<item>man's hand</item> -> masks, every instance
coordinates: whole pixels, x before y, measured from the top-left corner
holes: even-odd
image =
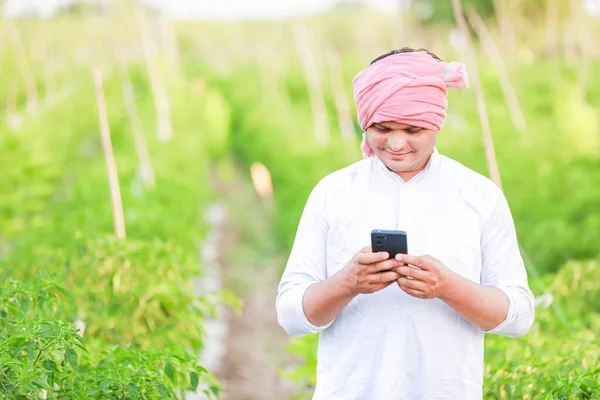
[[[414,256],[398,254],[396,258],[400,265],[393,269],[401,275],[397,282],[400,288],[409,295],[423,299],[439,298],[443,299],[449,290],[454,273],[449,269],[440,261],[430,256]]]
[[[386,252],[372,253],[370,245],[360,250],[341,271],[344,275],[344,285],[350,294],[354,295],[372,293],[379,291],[389,286],[400,278],[400,274],[393,270],[401,265],[394,259],[388,259],[389,255]]]

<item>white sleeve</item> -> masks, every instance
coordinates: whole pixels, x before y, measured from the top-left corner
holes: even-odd
[[[482,262],[481,285],[497,287],[505,293],[509,300],[509,310],[506,318],[499,326],[485,333],[498,334],[511,337],[519,337],[525,335],[532,325],[535,317],[533,294],[529,288],[526,270],[520,252],[513,220],[505,195],[500,191],[500,196],[484,231],[482,238]]]
[[[278,287],[276,306],[279,325],[289,334],[293,336],[302,336],[307,334],[320,332],[330,326],[333,321],[324,326],[318,327],[309,322],[303,308],[303,296],[309,286],[326,279],[326,252],[328,225],[325,217],[326,195],[325,188],[322,180],[313,190],[309,197],[300,220],[292,250],[285,269]]]

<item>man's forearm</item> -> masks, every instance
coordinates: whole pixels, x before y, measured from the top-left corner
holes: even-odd
[[[506,319],[509,308],[509,299],[503,291],[494,287],[480,285],[465,278],[457,274],[453,273],[452,279],[448,286],[446,294],[440,298],[454,310],[483,331],[488,331],[493,329],[500,325]]]
[[[316,326],[323,326],[331,322],[341,311],[356,295],[349,290],[344,283],[341,274],[336,273],[326,280],[313,284],[306,289],[303,299],[303,310],[309,322]]]

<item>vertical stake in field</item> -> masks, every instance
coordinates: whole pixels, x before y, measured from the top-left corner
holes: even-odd
[[[312,50],[308,32],[305,26],[301,23],[292,25],[292,31],[294,38],[294,42],[296,46],[304,73],[308,89],[313,119],[313,127],[315,139],[317,143],[323,145],[328,143],[329,139],[329,131],[328,120],[319,68],[315,60],[318,59]]]
[[[13,48],[18,67],[21,73],[27,97],[27,111],[32,112],[37,111],[39,98],[36,81],[29,63],[22,39],[17,28],[10,19],[6,19],[5,21],[8,32]]]
[[[512,122],[515,128],[522,134],[526,134],[526,122],[515,91],[503,61],[502,56],[493,38],[479,14],[470,6],[468,13],[469,21],[477,33],[489,58],[492,62],[499,78],[499,82],[507,104]]]
[[[343,83],[343,72],[341,66],[339,55],[332,49],[327,54],[327,58],[330,69],[329,76],[332,88],[334,100],[338,116],[338,121],[342,138],[346,142],[351,142],[357,137],[352,118],[350,103]]]
[[[16,81],[9,80],[8,84],[6,104],[5,112],[6,122],[7,126],[12,130],[19,130],[22,126],[23,121],[21,116],[17,110],[17,100],[18,90]]]
[[[113,217],[116,236],[120,239],[125,239],[126,235],[123,209],[117,171],[116,164],[114,157],[111,140],[103,88],[103,82],[101,73],[98,69],[94,69],[94,79],[96,95],[96,99],[99,117],[101,138],[108,175],[110,192],[113,208]]]
[[[579,86],[584,97],[587,90],[587,86],[590,75],[590,66],[591,62],[588,52],[589,54],[590,49],[596,48],[597,45],[594,40],[590,40],[591,35],[588,25],[585,20],[587,18],[582,7],[581,1],[569,0],[569,7],[571,15],[571,19],[575,25],[574,29],[575,33],[578,51],[576,52],[578,60],[575,65],[578,65],[578,74]]]
[[[501,180],[497,163],[491,131],[482,87],[478,78],[476,59],[472,45],[470,35],[465,18],[464,18],[461,0],[452,0],[453,11],[459,28],[463,35],[466,42],[466,52],[467,54],[470,80],[471,84],[475,91],[483,137],[483,141],[488,168],[490,172],[491,178],[498,187],[502,188]]]
[[[494,0],[493,3],[498,25],[500,29],[501,41],[501,46],[503,43],[505,47],[504,50],[508,51],[509,54],[515,54],[516,50],[516,44],[514,28],[512,24],[508,8],[508,0]]]
[[[133,136],[136,153],[138,157],[141,179],[144,186],[152,188],[155,184],[155,178],[154,171],[152,166],[150,154],[146,140],[136,104],[133,88],[126,63],[119,57],[117,57],[119,75],[125,106]]]
[[[142,46],[147,68],[152,93],[156,109],[157,117],[157,136],[160,141],[171,141],[173,134],[173,130],[171,118],[171,110],[167,90],[161,75],[159,65],[157,61],[157,50],[156,45],[152,36],[145,12],[139,4],[136,13],[137,19],[142,41]]]

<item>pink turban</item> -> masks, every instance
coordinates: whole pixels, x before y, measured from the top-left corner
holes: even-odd
[[[393,121],[437,131],[443,127],[446,116],[448,87],[463,88],[469,87],[464,64],[456,62],[447,63],[439,62],[424,52],[410,52],[391,55],[376,62],[360,73],[353,79],[354,95],[358,116],[358,122],[364,132],[371,124],[387,121]],[[364,134],[361,148],[365,157],[374,156]]]

